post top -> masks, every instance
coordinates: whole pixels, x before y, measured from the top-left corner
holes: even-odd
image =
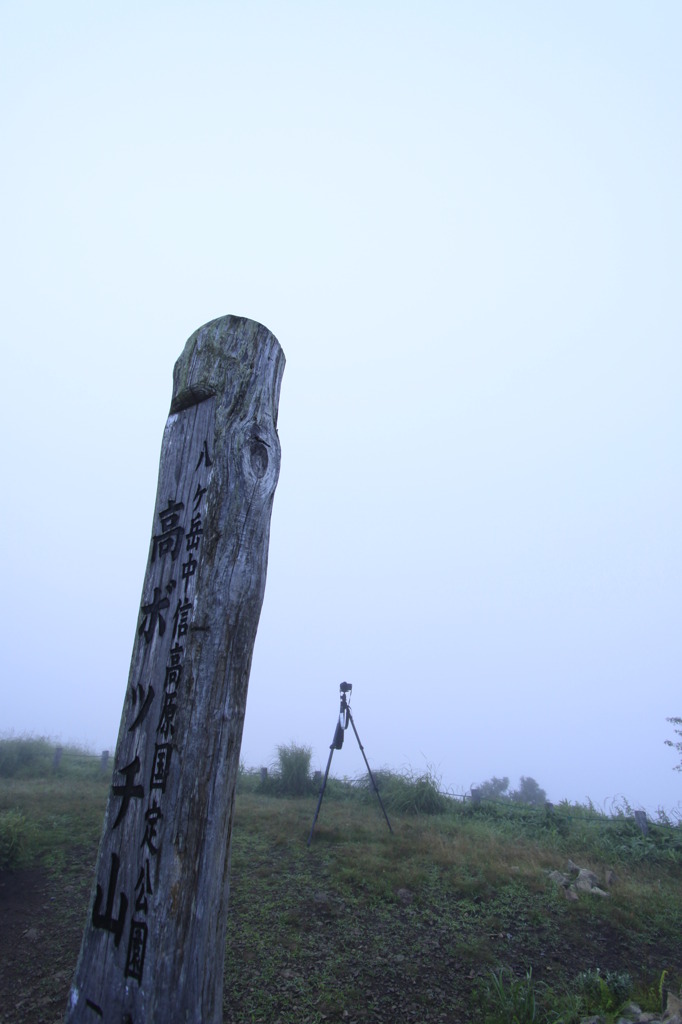
[[[237,394],[248,381],[256,365],[265,355],[266,361],[281,361],[280,379],[284,366],[284,354],[275,336],[263,325],[247,318],[233,315],[226,315],[202,325],[189,338],[175,365],[173,375],[173,392],[170,413],[176,413],[218,394]]]

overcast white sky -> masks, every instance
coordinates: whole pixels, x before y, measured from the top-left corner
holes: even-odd
[[[315,767],[325,768],[343,679],[352,683],[355,721],[372,767],[432,769],[458,793],[492,776],[533,776],[553,799],[607,801],[622,794],[635,806],[674,808],[682,798],[666,716],[682,715],[681,546],[682,6],[676,2],[301,2],[41,2],[0,2],[3,463],[2,732],[31,733],[113,749],[123,702],[152,524],[159,454],[177,356],[196,327],[227,312],[258,319],[277,336],[288,359],[279,403],[282,470],[273,512],[267,589],[254,657],[242,754],[247,765],[269,764],[279,742],[310,744]],[[351,733],[332,763],[335,775],[356,775],[364,766]]]

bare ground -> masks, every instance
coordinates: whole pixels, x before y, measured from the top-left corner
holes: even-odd
[[[602,921],[584,921],[580,929],[566,931],[567,920],[518,922],[513,931],[485,937],[488,956],[478,959],[476,934],[461,923],[456,903],[449,907],[421,899],[417,907],[406,897],[384,907],[357,901],[345,902],[322,875],[295,891],[287,885],[285,865],[272,864],[274,879],[282,877],[283,891],[273,891],[273,926],[269,948],[277,951],[264,965],[261,922],[254,918],[254,902],[239,871],[233,875],[226,966],[226,1024],[261,1021],[267,1024],[325,1018],[331,1021],[453,1024],[480,1019],[474,992],[490,971],[489,952],[493,949],[496,963],[522,973],[532,966],[534,978],[551,983],[572,977],[598,964],[604,970],[628,970],[652,977],[670,964],[671,950],[650,934],[645,943]],[[76,851],[57,876],[41,868],[0,874],[0,1016],[1,1024],[58,1024],[63,1018],[90,897],[93,851]],[[254,1012],[253,992],[262,990],[260,1009]]]

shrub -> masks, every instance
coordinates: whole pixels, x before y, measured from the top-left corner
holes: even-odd
[[[576,987],[585,1000],[586,1009],[590,1012],[615,1012],[625,1001],[632,992],[632,980],[627,972],[606,971],[603,975],[599,968],[582,972],[576,980]]]
[[[437,780],[429,770],[421,775],[409,774],[400,774],[385,770],[372,773],[383,802],[387,809],[404,814],[442,814],[449,808],[449,799],[439,791]],[[368,773],[359,780],[358,785],[362,797],[367,800],[375,799],[375,794],[371,779]]]
[[[277,782],[277,788],[282,794],[290,796],[300,796],[312,793],[313,785],[310,775],[310,765],[312,750],[310,746],[299,746],[292,742],[288,745],[281,745],[277,747],[279,775]]]
[[[8,738],[0,740],[0,777],[6,778],[19,777],[23,778],[49,775],[53,767],[55,746],[49,740],[42,738]]]

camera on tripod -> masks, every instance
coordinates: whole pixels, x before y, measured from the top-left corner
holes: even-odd
[[[345,681],[340,684],[340,712],[336,725],[325,772],[313,821],[307,843],[310,847],[315,826],[319,813],[329,774],[332,758],[334,751],[342,749],[345,730],[351,725],[367,768],[369,779],[373,790],[376,794],[390,832],[393,832],[391,825],[382,800],[354,722],[349,703],[349,696],[352,691],[352,684]]]

